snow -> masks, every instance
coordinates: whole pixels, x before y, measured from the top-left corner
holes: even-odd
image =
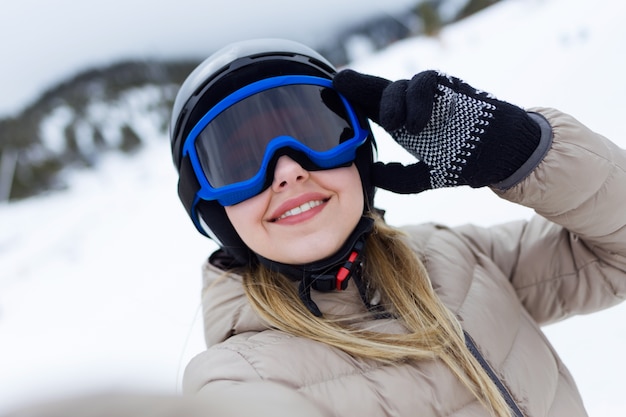
[[[179,393],[182,372],[189,359],[204,348],[200,312],[200,266],[215,245],[195,232],[176,196],[176,175],[171,163],[167,137],[151,141],[143,150],[131,157],[111,154],[93,171],[73,173],[70,189],[0,207],[0,413],[12,407],[40,399],[109,388]],[[626,148],[621,116],[624,112],[626,59],[619,44],[626,36],[626,10],[613,0],[507,0],[445,30],[435,39],[417,38],[399,42],[379,53],[362,56],[352,67],[389,78],[409,77],[421,69],[434,68],[448,72],[520,106],[557,106]],[[626,415],[626,399],[622,392],[626,365],[622,353],[626,346],[626,304],[547,327],[546,332],[577,381],[591,416],[617,417]],[[437,221],[452,225],[470,222],[485,225],[531,216],[530,210],[500,200],[487,190],[459,188],[428,192],[415,196],[400,196],[381,191],[377,197],[378,205],[387,210],[388,222],[397,225],[413,222]],[[412,161],[380,129],[376,129],[382,160]]]

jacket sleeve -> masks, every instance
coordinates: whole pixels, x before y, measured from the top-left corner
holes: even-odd
[[[52,399],[25,405],[2,416],[7,417],[132,417],[205,417],[209,416],[230,417],[252,416],[257,417],[323,417],[328,414],[323,413],[299,393],[277,384],[262,381],[243,384],[232,383],[218,383],[209,386],[199,395],[170,395],[157,393],[117,392],[101,392],[56,399]]]
[[[547,120],[551,128],[552,140],[551,146],[541,161],[517,183],[505,190],[493,189],[502,198],[534,209],[538,215],[527,222],[517,222],[478,231],[466,229],[463,233],[481,246],[508,275],[522,302],[533,317],[541,324],[551,323],[573,315],[592,312],[620,303],[626,295],[626,174],[626,152],[604,137],[590,130],[573,118],[553,109],[533,109]]]
[[[270,380],[260,375],[251,359],[237,349],[238,344],[245,346],[248,339],[257,333],[251,332],[232,336],[227,343],[214,346],[194,357],[186,368],[183,380],[183,393],[197,397],[213,405],[206,415],[227,416],[269,416],[273,417],[290,416],[322,417],[328,414],[297,390],[285,384]],[[254,342],[247,349],[255,349]]]

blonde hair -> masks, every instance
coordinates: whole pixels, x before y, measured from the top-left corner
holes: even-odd
[[[244,289],[253,307],[261,317],[275,327],[288,333],[318,341],[340,349],[355,357],[371,359],[387,363],[397,363],[413,360],[441,360],[494,416],[511,417],[511,411],[496,386],[476,359],[466,347],[462,329],[455,317],[443,304],[434,292],[424,266],[407,244],[401,232],[388,226],[380,218],[375,218],[374,230],[370,235],[365,248],[364,276],[369,288],[379,291],[386,310],[400,320],[409,331],[405,334],[388,334],[354,328],[340,319],[320,318],[313,315],[300,300],[296,287],[286,278],[261,266],[244,274]]]

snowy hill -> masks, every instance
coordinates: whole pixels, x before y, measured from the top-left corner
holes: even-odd
[[[171,163],[167,138],[159,136],[134,157],[108,155],[94,172],[74,173],[69,190],[0,207],[0,413],[13,406],[56,395],[110,388],[178,392],[183,367],[203,346],[199,309],[200,265],[215,246],[195,232],[176,196],[176,175]],[[436,38],[417,38],[399,42],[377,54],[363,54],[351,67],[391,78],[408,77],[421,69],[437,68],[465,79],[472,84],[520,106],[555,106],[572,114],[594,129],[626,148],[626,130],[621,119],[626,109],[626,83],[620,75],[626,73],[622,42],[626,37],[626,12],[616,0],[507,0],[446,29]],[[548,327],[546,332],[577,380],[591,416],[617,417],[626,415],[626,400],[623,390],[626,304],[613,309]],[[398,196],[380,191],[377,199],[392,224],[437,220],[452,225],[471,222],[487,225],[531,215],[528,210],[501,201],[487,190],[453,189],[429,192],[416,196]],[[412,160],[381,131],[376,130],[382,160]]]

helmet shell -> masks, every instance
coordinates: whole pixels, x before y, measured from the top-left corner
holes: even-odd
[[[314,75],[331,79],[336,71],[333,65],[313,49],[293,41],[281,39],[256,39],[233,43],[217,51],[197,66],[181,85],[174,102],[170,124],[170,136],[174,162],[177,168],[180,169],[182,146],[187,135],[200,118],[214,105],[227,95],[248,84],[266,78],[279,75]]]

